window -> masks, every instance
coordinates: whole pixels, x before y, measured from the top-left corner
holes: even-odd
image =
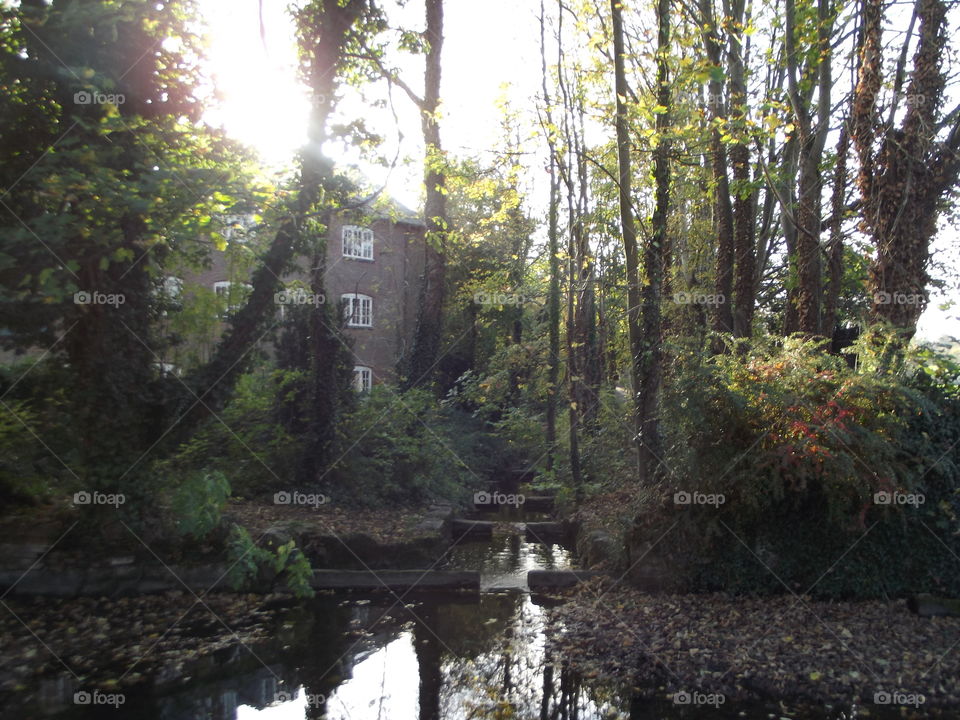
[[[179,370],[176,364],[159,361],[154,363],[154,364],[162,375],[180,375]]]
[[[256,217],[252,214],[230,214],[223,217],[223,229],[222,233],[224,238],[227,242],[244,242],[256,226]]]
[[[342,227],[342,253],[344,257],[367,260],[373,261],[373,233],[370,229],[357,226],[347,225]]]
[[[345,314],[347,327],[372,327],[372,298],[365,294],[342,294],[341,299],[345,306]]]
[[[226,303],[226,313],[229,314],[237,311],[242,305],[252,288],[251,284],[243,283],[234,283],[230,281],[218,281],[213,284],[213,289],[217,297]]]
[[[354,389],[359,392],[366,392],[370,390],[372,385],[372,369],[366,366],[354,366]]]
[[[182,302],[181,302],[183,287],[183,283],[181,279],[175,276],[166,276],[157,291],[156,294],[161,316],[167,316],[169,311],[178,311],[182,310]]]
[[[170,300],[179,300],[182,294],[183,283],[181,279],[175,276],[168,276],[164,278],[163,285],[163,293],[165,297]]]

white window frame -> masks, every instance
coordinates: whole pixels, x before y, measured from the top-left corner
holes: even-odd
[[[354,368],[353,386],[356,391],[361,393],[370,391],[372,386],[373,376],[372,368],[368,366],[356,365]]]
[[[354,293],[341,294],[341,301],[346,304],[345,312],[347,328],[373,328],[373,297],[364,294]]]
[[[344,258],[374,261],[374,237],[372,229],[353,225],[344,225],[341,232],[342,240],[342,254]]]
[[[178,300],[181,298],[183,289],[183,283],[182,279],[173,275],[165,277],[163,282],[162,289],[165,298],[169,300]]]
[[[236,284],[230,281],[216,281],[212,286],[216,296],[225,300],[229,300],[232,286]],[[227,306],[227,313],[233,313],[241,307],[241,303],[234,303]],[[248,290],[252,290],[252,286],[248,283],[236,283]]]
[[[230,241],[244,242],[249,231],[256,226],[255,214],[250,213],[245,214],[231,214],[223,217],[223,221],[224,225],[222,234],[225,240]],[[234,238],[235,233],[238,236]]]

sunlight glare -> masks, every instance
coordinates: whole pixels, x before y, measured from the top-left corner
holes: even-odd
[[[203,0],[201,8],[210,36],[207,66],[220,101],[203,116],[211,125],[222,126],[229,135],[257,150],[265,162],[273,166],[291,164],[296,152],[306,141],[306,122],[310,107],[305,90],[298,80],[296,49],[293,27],[286,10],[287,4],[264,0],[265,47],[260,35],[258,0]]]

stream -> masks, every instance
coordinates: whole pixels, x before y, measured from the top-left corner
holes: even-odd
[[[561,546],[532,543],[523,538],[521,518],[504,516],[503,532],[495,533],[492,540],[456,543],[439,568],[481,571],[480,594],[425,594],[327,595],[282,612],[268,642],[252,647],[234,645],[184,665],[180,678],[151,678],[163,689],[125,690],[123,706],[114,707],[95,698],[87,705],[77,705],[69,682],[47,680],[34,692],[31,706],[0,709],[1,717],[126,718],[149,720],[467,720],[474,718],[521,718],[531,720],[605,720],[729,718],[841,719],[854,717],[855,709],[797,711],[774,704],[677,705],[665,696],[654,701],[636,699],[628,689],[581,681],[565,670],[562,658],[548,657],[545,632],[547,608],[537,604],[525,585],[528,570],[571,568],[571,553]],[[873,718],[887,717],[871,708]]]

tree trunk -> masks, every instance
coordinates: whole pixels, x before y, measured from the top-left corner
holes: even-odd
[[[365,0],[323,0],[301,11],[301,23],[306,29],[300,44],[305,55],[312,98],[307,147],[301,156],[300,186],[292,215],[281,224],[260,266],[252,277],[252,291],[246,304],[236,313],[210,361],[189,379],[188,384],[194,387],[201,402],[192,403],[187,411],[191,415],[178,424],[178,437],[188,437],[200,419],[222,407],[231,393],[234,383],[247,367],[251,348],[261,339],[276,312],[275,294],[280,287],[280,278],[287,270],[299,246],[305,217],[319,201],[322,186],[332,177],[332,164],[322,153],[322,147],[328,136],[327,125],[334,108],[338,78],[342,65],[344,48],[354,24],[367,8]]]
[[[822,301],[821,228],[821,197],[822,183],[820,164],[829,127],[832,81],[832,61],[830,44],[832,28],[831,11],[828,0],[818,0],[818,28],[815,63],[811,81],[818,91],[817,122],[814,127],[810,109],[810,100],[813,90],[803,90],[799,78],[800,70],[796,45],[796,10],[794,0],[786,0],[785,12],[786,16],[785,41],[789,95],[799,141],[799,173],[796,202],[791,210],[796,229],[796,243],[795,262],[797,289],[794,300],[797,330],[809,336],[823,335],[821,311]]]
[[[618,189],[621,231],[623,239],[627,279],[628,310],[627,315],[629,343],[631,360],[631,382],[633,397],[633,414],[634,437],[638,477],[641,477],[640,444],[642,429],[643,405],[641,400],[643,339],[640,317],[641,297],[639,273],[639,256],[632,202],[632,166],[631,149],[625,101],[629,93],[625,72],[622,9],[621,0],[611,0],[614,54],[616,107],[616,132],[618,152]]]
[[[843,272],[843,246],[842,223],[845,205],[845,194],[847,179],[846,157],[848,152],[849,137],[845,123],[841,130],[838,142],[831,203],[832,223],[830,227],[830,238],[827,249],[828,267],[828,280],[824,301],[823,329],[824,333],[832,336],[837,323],[837,315]]]
[[[733,334],[739,338],[749,338],[752,334],[752,327],[755,299],[755,253],[756,191],[749,188],[751,177],[750,152],[747,144],[745,123],[747,118],[745,77],[742,39],[744,31],[745,7],[744,0],[734,0],[723,3],[728,16],[729,36],[728,69],[730,93],[732,131],[736,141],[730,151],[730,156],[734,185],[733,189],[734,197],[733,213],[735,261],[734,299],[727,299],[733,305]]]
[[[446,268],[446,241],[448,233],[444,163],[437,113],[440,98],[441,54],[443,39],[443,0],[426,0],[426,36],[429,46],[426,55],[424,97],[420,108],[425,151],[424,167],[426,243],[424,276],[422,285],[414,340],[405,383],[406,388],[429,383],[438,359],[441,337]]]
[[[541,0],[540,16],[542,79],[547,126],[545,130],[550,154],[550,196],[548,214],[548,253],[549,281],[547,302],[549,339],[547,364],[546,433],[547,450],[546,465],[548,470],[553,469],[556,444],[556,425],[557,393],[559,377],[560,331],[560,276],[558,230],[559,200],[559,181],[557,175],[557,162],[550,99],[547,83],[544,6]]]
[[[662,376],[662,330],[661,309],[664,266],[664,253],[667,241],[671,174],[669,158],[670,143],[666,135],[671,123],[670,116],[671,97],[669,81],[668,53],[670,38],[670,0],[658,0],[657,84],[657,105],[665,109],[656,116],[656,146],[654,152],[655,207],[651,220],[653,235],[645,250],[644,265],[647,282],[642,291],[642,318],[643,344],[640,394],[642,401],[640,462],[640,481],[651,480],[659,468],[662,451],[659,429],[659,395]]]
[[[935,233],[942,199],[956,184],[960,170],[960,109],[943,118],[938,110],[943,102],[946,79],[942,70],[946,44],[946,5],[940,0],[917,0],[916,11],[919,21],[919,38],[906,94],[907,105],[900,128],[879,125],[877,101],[883,82],[882,30],[883,6],[881,0],[865,0],[863,14],[863,38],[851,119],[851,137],[861,163],[858,183],[863,201],[862,226],[876,245],[876,256],[869,275],[873,293],[872,318],[891,324],[899,331],[900,341],[905,344],[915,333],[917,321],[926,307],[930,242]],[[945,141],[937,142],[938,129],[948,124],[952,127]]]
[[[726,121],[726,113],[723,101],[723,82],[717,73],[711,73],[708,88],[707,106],[709,116],[714,122],[711,132],[710,147],[714,186],[714,228],[717,240],[717,249],[715,279],[715,290],[718,300],[713,313],[712,330],[717,333],[732,333],[734,328],[732,307],[735,254],[734,219],[728,175],[728,161],[726,148],[721,138],[721,132],[716,123]],[[718,70],[722,69],[721,47],[717,32],[713,9],[712,0],[699,0],[701,34],[709,63]],[[722,350],[723,343],[716,339],[713,344],[714,353]]]

